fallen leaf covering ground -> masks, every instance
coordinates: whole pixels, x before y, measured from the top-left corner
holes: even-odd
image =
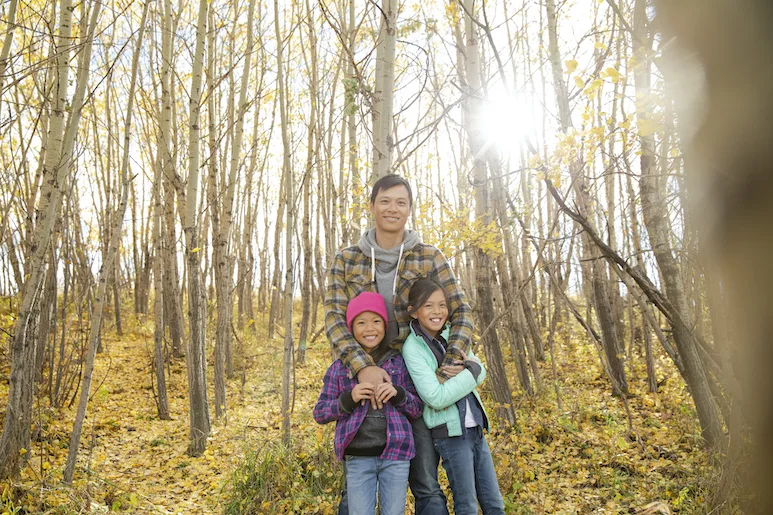
[[[224,513],[229,503],[234,514],[249,504],[253,513],[334,513],[339,472],[332,453],[332,425],[317,426],[311,416],[325,370],[330,362],[329,344],[322,338],[309,346],[306,364],[297,366],[292,428],[293,448],[281,450],[281,338],[267,339],[261,328],[246,331],[235,344],[237,376],[228,382],[228,417],[214,422],[205,455],[194,459],[185,454],[188,441],[187,382],[183,359],[168,364],[168,383],[172,421],[161,421],[156,415],[151,364],[153,322],[127,320],[125,333],[120,339],[109,329],[103,339],[105,351],[98,356],[88,413],[73,487],[60,485],[75,408],[53,411],[43,402],[37,407],[35,437],[20,479],[0,483],[0,513],[100,513],[197,514]],[[488,437],[509,514],[630,514],[655,500],[667,503],[676,514],[704,514],[718,472],[701,444],[694,409],[680,377],[664,357],[658,360],[658,378],[663,382],[658,396],[646,392],[644,368],[637,363],[629,373],[634,434],[629,434],[626,413],[620,400],[613,397],[594,348],[580,337],[560,337],[556,344],[557,382],[553,380],[549,362],[542,363],[543,392],[533,400],[517,393],[517,428],[497,426]],[[247,480],[259,465],[264,483],[259,496]],[[8,390],[7,380],[0,384],[0,406],[5,406]],[[7,337],[0,376],[8,377]],[[560,390],[563,411],[558,411],[554,386]],[[514,370],[510,370],[514,392],[518,392]],[[490,413],[495,407],[483,392]]]

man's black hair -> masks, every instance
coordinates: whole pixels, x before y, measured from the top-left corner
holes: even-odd
[[[407,189],[409,197],[409,205],[412,205],[413,200],[411,187],[407,180],[401,176],[396,174],[389,174],[380,178],[374,185],[372,189],[370,200],[372,206],[375,202],[378,192],[389,189],[393,187],[402,185]]]

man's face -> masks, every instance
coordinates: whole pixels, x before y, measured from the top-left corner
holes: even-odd
[[[378,192],[374,201],[371,205],[371,212],[374,218],[377,230],[386,233],[394,233],[404,230],[410,211],[410,199],[408,189],[403,185],[398,185],[390,188],[382,190]]]

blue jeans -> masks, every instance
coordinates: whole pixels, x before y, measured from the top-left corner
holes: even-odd
[[[434,440],[434,444],[442,459],[442,463],[448,477],[454,500],[454,511],[456,515],[478,515],[478,502],[484,515],[504,515],[504,505],[489,448],[481,428],[478,426],[467,430],[464,437],[439,438]]]
[[[409,460],[383,460],[376,456],[346,456],[346,472],[348,504],[349,515],[375,515],[377,492],[381,515],[403,515],[405,510],[408,474],[410,465]]]
[[[415,515],[448,515],[445,497],[438,482],[438,468],[440,457],[434,445],[430,430],[427,427],[422,417],[411,420],[416,451],[416,455],[411,461],[409,479],[409,485],[415,499]]]
[[[343,461],[343,483],[341,493],[341,499],[339,503],[337,511],[337,515],[349,515],[348,504],[348,499],[346,477],[346,461]]]
[[[415,515],[449,515],[446,503],[446,498],[440,487],[437,474],[440,457],[434,446],[431,434],[422,417],[411,421],[413,430],[416,452],[416,456],[411,460],[408,482],[415,499]],[[338,506],[337,515],[349,515],[347,486],[346,479],[341,492],[341,500]],[[347,475],[346,462],[344,462],[344,479]]]

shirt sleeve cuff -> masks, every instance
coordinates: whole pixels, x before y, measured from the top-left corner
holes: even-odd
[[[398,405],[403,402],[406,396],[406,391],[402,386],[396,385],[395,386],[396,391],[397,389],[397,394],[389,400],[391,401],[394,406]]]
[[[348,413],[352,413],[358,404],[353,400],[352,394],[352,390],[350,389],[345,391],[340,395],[339,399],[339,403],[342,411]]]
[[[480,364],[472,360],[465,360],[464,365],[465,369],[469,370],[473,376],[476,382],[482,370],[482,369]]]

